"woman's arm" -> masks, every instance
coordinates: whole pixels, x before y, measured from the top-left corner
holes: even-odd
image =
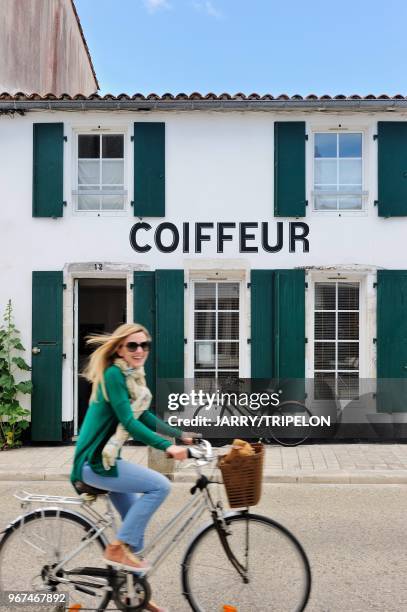
[[[156,430],[160,433],[172,437],[177,438],[181,438],[183,433],[181,429],[171,426],[160,418],[158,417],[149,410],[145,410],[142,414],[139,419],[141,421],[148,427],[154,431]]]
[[[120,370],[116,367],[112,367],[107,369],[104,376],[108,398],[113,410],[119,421],[123,426],[135,440],[145,443],[145,444],[164,451],[172,445],[170,441],[158,435],[142,422],[138,419],[134,418],[132,412],[127,389],[124,377]]]

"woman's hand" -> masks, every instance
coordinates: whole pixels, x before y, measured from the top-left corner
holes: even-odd
[[[181,436],[181,442],[186,445],[191,445],[195,443],[196,439],[199,439],[200,435],[193,432],[183,432]]]
[[[166,449],[166,454],[173,458],[174,459],[178,460],[182,460],[187,459],[188,455],[188,451],[184,447],[175,445],[172,445]]]

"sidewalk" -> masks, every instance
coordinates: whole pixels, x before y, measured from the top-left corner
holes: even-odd
[[[328,445],[307,444],[297,447],[287,448],[279,446],[270,446],[266,447],[265,482],[355,484],[407,484],[407,445],[393,444],[338,444]],[[62,481],[68,479],[71,467],[74,450],[74,446],[64,446],[42,447],[31,446],[9,451],[0,452],[0,481],[17,480],[45,480]],[[126,446],[123,450],[123,458],[147,466],[147,447]],[[191,482],[195,480],[195,472],[190,468],[175,471],[175,481],[184,482]]]

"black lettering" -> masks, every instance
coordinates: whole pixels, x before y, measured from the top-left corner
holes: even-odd
[[[157,247],[159,251],[166,253],[170,253],[176,250],[178,246],[180,238],[178,230],[176,226],[172,223],[167,222],[163,222],[156,227],[155,234],[155,242]],[[161,234],[166,230],[172,231],[173,239],[171,245],[165,246],[162,242]]]
[[[254,222],[241,222],[239,225],[239,251],[242,253],[258,252],[258,246],[247,246],[247,241],[252,240],[256,238],[255,234],[248,234],[246,229],[253,228],[258,228],[258,223]]]
[[[184,221],[183,226],[183,253],[189,253],[189,223]]]
[[[262,222],[262,245],[263,249],[267,252],[273,253],[277,252],[281,250],[283,246],[283,222],[279,221],[277,224],[277,241],[276,245],[270,246],[268,239],[268,222]]]
[[[232,241],[234,237],[230,234],[225,234],[224,229],[228,228],[233,229],[236,227],[236,223],[226,222],[219,222],[217,225],[217,253],[223,253],[223,243],[226,241]]]
[[[309,242],[306,237],[309,233],[309,227],[306,223],[302,222],[290,222],[289,239],[289,252],[296,252],[295,244],[296,240],[302,242],[302,252],[309,252]],[[303,232],[298,235],[296,232],[297,228]]]
[[[202,242],[211,240],[210,236],[202,234],[202,229],[213,229],[215,223],[195,223],[195,253],[202,253]]]
[[[147,252],[151,250],[151,246],[147,244],[147,245],[142,246],[138,244],[136,239],[137,237],[137,233],[141,228],[147,231],[151,229],[151,225],[145,222],[138,222],[133,225],[130,232],[130,243],[132,247],[136,252],[143,253]]]

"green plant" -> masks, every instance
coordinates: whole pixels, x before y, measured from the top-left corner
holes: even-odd
[[[9,300],[5,309],[4,322],[0,327],[0,444],[2,449],[15,447],[21,445],[20,437],[23,430],[30,424],[26,417],[31,413],[22,407],[17,399],[19,394],[29,394],[33,391],[31,381],[16,382],[15,375],[23,371],[31,371],[30,367],[21,356],[15,354],[25,350],[20,340],[20,332],[16,328],[13,321],[12,301]]]

